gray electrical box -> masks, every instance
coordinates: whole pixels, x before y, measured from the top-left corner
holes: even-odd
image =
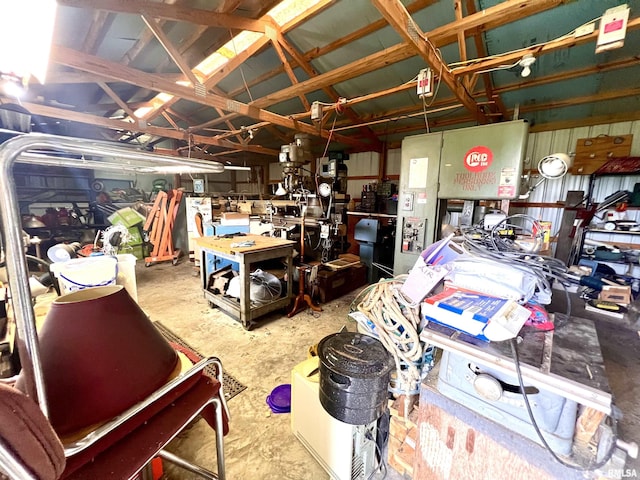
[[[437,197],[440,162],[440,154],[443,133],[433,133],[407,137],[402,141],[401,167],[396,232],[396,241],[394,257],[394,275],[407,273],[413,266],[417,258],[427,245],[433,242],[435,223],[438,201]]]

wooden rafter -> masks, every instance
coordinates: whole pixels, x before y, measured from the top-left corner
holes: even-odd
[[[188,22],[193,24],[259,32],[264,32],[265,22],[228,14],[218,13],[208,10],[190,8],[174,5],[168,5],[152,1],[142,0],[58,0],[58,5],[79,8],[89,8],[119,13],[138,14],[144,12],[153,17],[169,20]]]
[[[163,111],[162,114],[162,115],[172,127],[176,130],[180,130],[180,128],[167,111]]]
[[[409,45],[402,43],[383,50],[300,83],[296,86],[288,87],[255,101],[253,105],[263,108],[286,100],[296,96],[300,92],[307,93],[331,85],[357,77],[409,58],[415,55],[415,49]],[[434,29],[428,32],[428,38],[433,45],[440,47],[455,42],[457,38],[457,30],[463,30],[472,33],[489,28],[494,28],[542,11],[550,9],[562,3],[565,0],[508,0],[498,5],[489,8],[475,14],[469,15],[458,22],[453,22]]]
[[[129,105],[120,98],[107,84],[103,82],[99,82],[98,84],[107,95],[121,108],[122,108],[125,113],[133,120],[135,117],[133,110],[129,106]]]
[[[488,72],[482,75],[485,88],[486,98],[495,101],[493,110],[501,113],[502,118],[506,118],[507,113],[506,108],[499,95],[495,94],[492,78]],[[487,57],[487,52],[481,33],[474,33],[473,38],[477,54],[481,57]],[[476,13],[475,0],[466,0],[467,11],[469,15]],[[469,81],[466,83],[468,91],[473,91],[474,87],[474,81]]]
[[[411,45],[430,66],[434,71],[439,72],[441,79],[473,116],[479,115],[482,120],[484,117],[476,102],[462,85],[456,81],[441,57],[437,52],[435,46],[431,43],[413,20],[402,4],[399,0],[372,0],[372,2],[381,13],[406,42]]]
[[[149,125],[143,126],[138,124],[133,125],[126,121],[122,120],[114,120],[99,116],[91,115],[33,103],[23,102],[24,106],[33,114],[48,117],[62,119],[109,129],[129,131],[144,133],[156,136],[188,141],[190,136],[193,142],[201,144],[246,151],[265,155],[274,156],[278,154],[277,150],[254,145],[241,145],[227,140],[204,136],[191,134],[183,130],[177,130]]]
[[[544,77],[531,78],[526,81],[518,81],[495,89],[493,93],[497,95],[516,90],[527,88],[532,88],[564,80],[569,80],[592,75],[602,72],[609,71],[636,66],[640,64],[640,58],[632,57],[625,59],[596,65],[596,66],[573,70]],[[361,118],[364,122],[375,121],[406,115],[413,115],[422,112],[422,106],[412,105],[390,110]],[[366,101],[381,95],[393,93],[406,89],[414,89],[415,85],[405,86],[407,85],[357,98],[354,102]],[[450,97],[436,101],[431,108],[437,110],[454,104],[456,98]],[[405,132],[414,131],[422,127],[408,127]],[[582,102],[588,101],[590,97],[582,97]],[[551,104],[544,104],[542,109],[549,108]],[[480,96],[483,92],[474,92],[474,96]],[[509,112],[505,110],[504,117],[508,116]],[[473,121],[469,117],[465,122]],[[349,125],[343,122],[339,126]],[[351,126],[355,129],[356,125]]]
[[[195,76],[191,69],[187,64],[178,50],[173,44],[155,19],[151,17],[146,13],[142,13],[141,16],[147,26],[153,33],[164,49],[181,71],[189,80],[193,86],[200,84],[200,80]]]
[[[370,23],[364,27],[346,35],[335,41],[323,46],[314,48],[307,52],[301,54],[304,61],[308,64],[315,59],[321,57],[338,49],[352,42],[363,38],[388,25],[384,19],[380,19]],[[260,84],[282,73],[284,68],[280,65],[249,82],[247,86],[251,87]],[[409,12],[414,12],[424,8],[436,2],[436,0],[418,0],[406,6]],[[244,86],[229,91],[228,95],[233,98],[243,90]],[[293,58],[292,68],[302,63]]]
[[[499,67],[499,66],[512,63],[522,58],[523,55],[529,53],[537,56],[551,53],[558,50],[569,48],[586,43],[593,42],[598,38],[598,30],[591,33],[577,38],[573,37],[563,38],[558,40],[552,41],[540,46],[522,49],[518,51],[505,54],[498,57],[479,61],[467,66],[455,69],[453,73],[456,77],[473,74],[481,71]],[[628,20],[627,27],[627,31],[635,30],[640,28],[640,17]]]
[[[539,103],[534,104],[520,105],[520,112],[527,113],[538,111],[550,110],[558,108],[565,108],[571,106],[624,98],[638,98],[640,95],[640,87],[611,91],[601,91],[596,94],[551,101],[543,104]]]
[[[75,68],[106,76],[118,81],[129,83],[153,90],[160,91],[197,103],[232,112],[236,112],[260,121],[264,121],[280,125],[293,130],[329,138],[329,132],[325,130],[318,131],[314,126],[249,105],[211,93],[201,96],[195,93],[193,89],[167,81],[157,76],[60,46],[53,46],[51,52],[51,61]],[[360,146],[360,142],[344,136],[340,136],[339,141],[352,145]],[[332,136],[338,140],[337,135]]]
[[[276,42],[283,47],[300,68],[302,68],[309,77],[316,77],[318,73],[296,48],[293,47],[285,38],[281,31],[276,31]],[[362,129],[363,136],[369,140],[373,148],[377,151],[382,151],[382,145],[376,135],[368,129]],[[340,96],[333,86],[327,86],[322,89],[334,102],[337,102]],[[347,107],[345,111],[346,116],[352,121],[358,123],[360,120],[352,109]],[[310,106],[305,106],[306,110],[310,111]],[[305,98],[303,94],[302,98]]]
[[[586,76],[595,75],[600,73],[622,69],[640,65],[640,57],[636,56],[596,65],[595,66],[572,70],[542,77],[530,78],[525,81],[518,81],[495,89],[494,93],[501,94],[508,92],[525,88],[532,88],[561,81],[566,81],[577,78]]]
[[[95,54],[105,37],[109,25],[113,22],[114,16],[113,14],[105,11],[95,11],[91,25],[83,43],[83,51],[86,53]]]
[[[270,39],[273,46],[278,56],[289,79],[293,85],[297,84],[298,80],[282,48],[279,40],[277,31],[270,26],[267,30],[267,35]],[[310,103],[304,95],[300,94],[298,97],[306,110],[310,110]]]

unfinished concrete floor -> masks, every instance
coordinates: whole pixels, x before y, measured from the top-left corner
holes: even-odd
[[[154,321],[160,321],[202,354],[218,356],[222,361],[224,369],[248,388],[229,401],[231,417],[230,432],[225,438],[225,446],[227,478],[233,480],[264,480],[269,479],[312,480],[329,478],[326,473],[290,431],[290,414],[272,414],[265,400],[274,387],[289,382],[292,368],[307,357],[308,348],[345,325],[353,332],[356,324],[348,319],[349,305],[358,291],[322,306],[324,311],[314,315],[308,310],[289,318],[278,312],[262,318],[253,330],[247,331],[236,321],[219,310],[210,308],[201,291],[199,277],[195,276],[193,264],[183,261],[176,266],[166,263],[156,264],[147,268],[137,263],[138,302]],[[625,415],[619,429],[623,440],[640,442],[640,407],[637,400],[640,395],[640,340],[634,328],[609,328],[609,322],[599,328],[608,376],[619,407]],[[172,443],[170,450],[215,471],[216,467],[214,436],[201,420]],[[199,478],[184,471],[165,468],[165,478],[171,480]],[[629,461],[627,468],[635,468],[636,478],[640,476],[640,461]],[[402,478],[392,471],[386,479]]]

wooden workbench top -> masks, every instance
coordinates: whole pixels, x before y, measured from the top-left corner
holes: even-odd
[[[220,238],[213,236],[195,238],[197,245],[206,250],[213,250],[221,253],[230,254],[252,252],[276,247],[293,246],[297,244],[297,242],[274,237],[269,237],[258,235],[248,234],[241,236],[236,236],[229,238]],[[233,247],[230,245],[248,241],[254,241],[255,245],[244,247]]]

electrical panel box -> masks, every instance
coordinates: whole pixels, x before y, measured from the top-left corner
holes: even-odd
[[[433,95],[432,84],[433,78],[433,74],[431,68],[426,68],[419,71],[417,82],[417,93],[420,98],[425,97],[429,97]]]
[[[428,245],[433,242],[435,234],[435,220],[438,202],[437,195],[440,164],[440,152],[442,144],[442,132],[406,137],[402,143],[402,152],[397,213],[394,260],[394,275],[405,274],[412,268],[421,252]]]
[[[314,101],[311,106],[311,120],[319,120],[322,116],[322,108],[321,104],[317,101]]]
[[[193,179],[193,189],[194,193],[204,193],[205,191],[205,180],[203,179]]]
[[[405,253],[411,252],[419,254],[426,248],[425,241],[425,236],[427,223],[427,219],[423,219],[415,217],[404,217],[403,222],[401,244],[401,250]]]

